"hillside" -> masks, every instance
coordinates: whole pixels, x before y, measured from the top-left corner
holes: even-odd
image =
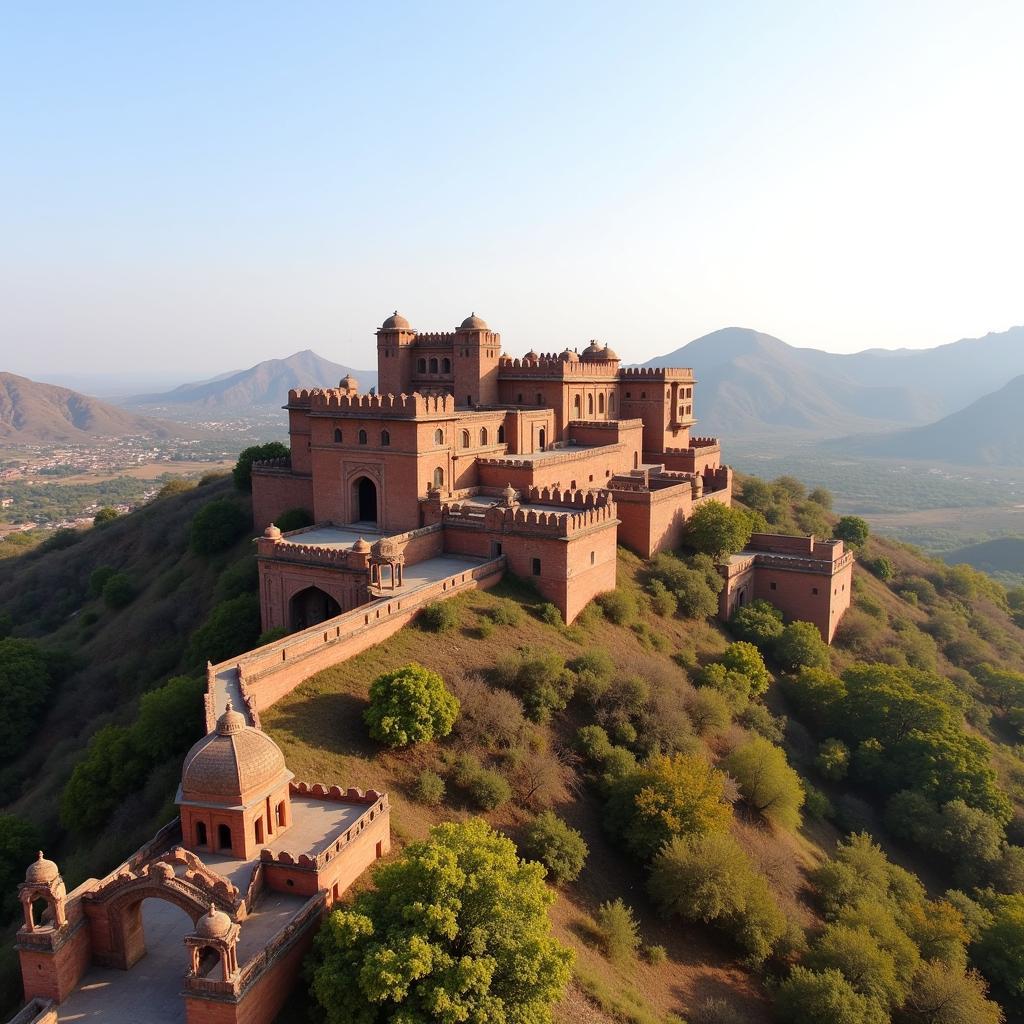
[[[62,387],[38,382],[6,372],[0,372],[0,440],[7,444],[26,443],[86,443],[102,438],[134,436],[165,438],[180,436],[188,432],[175,425],[132,413],[102,401]]]
[[[827,446],[837,452],[866,456],[936,461],[974,465],[1024,466],[1024,420],[1020,415],[1024,402],[1024,375],[1019,375],[996,392],[981,397],[963,409],[928,425],[888,433],[849,437],[831,441]]]
[[[244,370],[222,374],[205,381],[185,384],[165,393],[144,395],[123,399],[120,403],[127,407],[145,409],[179,417],[200,415],[214,417],[220,414],[244,414],[256,411],[278,411],[289,389],[304,387],[335,387],[346,374],[352,373],[359,381],[361,390],[366,391],[376,385],[376,371],[359,371],[330,361],[307,349],[282,359],[266,360]]]
[[[699,366],[698,414],[703,431],[739,436],[769,429],[831,437],[928,423],[962,408],[1024,372],[1024,327],[922,350],[868,350],[852,354],[836,354],[814,349],[793,347],[776,338],[747,329],[732,327],[711,333],[644,364],[651,366]]]
[[[700,1019],[695,1011],[708,999],[722,1000],[748,1024],[770,1021],[773,986],[827,925],[816,872],[846,831],[868,828],[895,862],[920,874],[931,900],[940,902],[965,854],[937,856],[888,828],[887,797],[858,775],[847,779],[821,762],[827,738],[786,671],[765,646],[772,675],[764,697],[715,686],[708,674],[734,637],[716,623],[675,612],[651,584],[654,566],[622,551],[617,597],[590,606],[571,629],[553,621],[533,590],[514,581],[454,599],[455,623],[442,635],[409,626],[372,650],[313,677],[262,716],[298,777],[389,789],[396,847],[423,836],[434,822],[480,814],[521,843],[536,812],[548,804],[586,839],[590,853],[579,880],[558,887],[552,917],[556,935],[577,952],[574,981],[555,1013],[558,1024],[653,1024]],[[191,551],[188,537],[197,510],[213,502],[243,503],[225,480],[173,495],[91,532],[64,549],[54,546],[6,561],[0,579],[0,621],[49,652],[65,651],[25,747],[0,766],[4,808],[32,822],[70,884],[110,865],[169,815],[180,762],[198,724],[190,722],[200,666],[254,643],[255,575],[248,533],[212,556]],[[651,752],[690,754],[723,764],[759,736],[781,746],[808,793],[802,827],[768,819],[737,788],[728,829],[786,924],[773,956],[754,967],[722,925],[662,918],[646,889],[647,868],[608,825],[609,787]],[[1024,632],[1010,614],[1003,591],[901,546],[872,538],[856,576],[854,605],[831,653],[832,671],[847,673],[860,661],[881,663],[911,680],[915,669],[954,688],[948,727],[982,742],[1018,818],[1024,818],[1024,771],[1014,719],[981,670],[984,663],[1024,672]],[[369,684],[379,673],[413,660],[439,672],[463,704],[451,738],[388,752],[369,740],[362,720]],[[792,480],[764,488],[744,486],[745,496],[784,530],[827,517],[827,494],[806,496]],[[606,954],[597,923],[600,905],[618,897],[634,909],[644,947],[665,950],[619,961]],[[90,582],[104,565],[134,582],[129,603],[118,608]],[[485,768],[509,790],[494,808],[481,807],[469,777]],[[569,689],[565,709],[531,719],[529,701],[546,684]],[[984,883],[1024,887],[988,865],[954,881],[965,891]],[[440,807],[422,797],[423,772],[435,772],[448,788]],[[604,728],[612,746],[603,754],[581,744],[579,727]],[[85,818],[95,797],[114,788],[114,803]],[[89,767],[76,775],[74,807],[63,797],[76,764]],[[308,1019],[300,994],[288,1020]],[[240,608],[240,616],[225,619],[225,605]]]
[[[964,563],[1007,582],[1019,583],[1024,581],[1024,537],[1013,536],[989,540],[965,546],[943,554],[943,560],[952,565]]]

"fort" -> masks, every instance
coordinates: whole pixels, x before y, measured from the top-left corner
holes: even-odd
[[[367,649],[408,623],[426,603],[497,583],[507,572],[529,580],[570,624],[594,597],[615,587],[618,544],[646,558],[679,545],[692,512],[707,502],[732,503],[733,476],[716,437],[693,436],[696,382],[690,368],[625,368],[607,344],[513,358],[502,353],[500,336],[474,313],[453,332],[419,333],[396,311],[377,332],[378,393],[362,394],[350,375],[334,389],[292,390],[287,397],[291,458],[254,464],[252,474],[259,585],[263,629],[280,631],[279,639],[207,669],[206,734],[186,756],[176,800],[179,816],[125,862],[68,892],[57,865],[39,853],[18,889],[25,919],[16,939],[26,999],[17,1024],[96,1018],[127,1023],[146,1005],[146,1020],[203,1024],[271,1024],[300,975],[301,964],[323,915],[367,868],[390,850],[390,805],[386,794],[294,780],[280,749],[260,727],[260,713],[315,673]],[[852,558],[841,542],[755,533],[745,549],[723,562],[719,614],[726,620],[748,601],[766,597],[788,617],[812,621],[829,642],[851,598]],[[293,508],[308,511],[315,525],[285,533],[272,523]]]

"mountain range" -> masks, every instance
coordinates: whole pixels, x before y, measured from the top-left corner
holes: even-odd
[[[0,440],[4,443],[80,443],[106,436],[144,436],[162,439],[190,434],[179,426],[136,414],[66,388],[38,382],[6,372],[0,372]]]
[[[376,385],[377,371],[359,371],[328,360],[307,349],[282,359],[266,360],[244,370],[230,372],[202,381],[184,384],[167,392],[143,395],[122,399],[118,403],[127,408],[140,409],[178,418],[200,415],[260,413],[279,410],[286,400],[288,391],[293,388],[336,387],[343,377],[350,373],[359,380],[360,389],[365,391]]]

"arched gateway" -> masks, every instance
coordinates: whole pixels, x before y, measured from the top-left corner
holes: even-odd
[[[353,520],[360,522],[371,522],[376,523],[378,519],[378,508],[377,487],[373,480],[366,476],[360,476],[352,483],[352,498],[351,507]]]

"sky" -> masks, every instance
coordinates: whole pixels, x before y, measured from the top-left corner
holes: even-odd
[[[374,329],[396,307],[422,330],[451,330],[472,311],[486,318],[512,354],[608,341],[626,361],[643,361],[726,325],[753,327],[794,344],[838,351],[939,344],[1024,323],[1023,4],[1016,0],[840,2],[460,3],[68,2],[10,3],[0,6],[0,368],[40,378],[111,371],[193,380],[308,348],[340,363],[374,366]]]

